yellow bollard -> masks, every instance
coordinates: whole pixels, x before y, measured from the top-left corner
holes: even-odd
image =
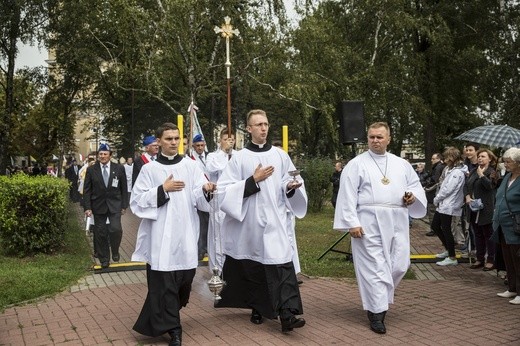
[[[282,145],[283,149],[287,154],[288,152],[288,127],[287,125],[283,125],[282,128]]]
[[[178,153],[182,155],[183,153],[184,155],[184,142],[183,137],[184,139],[183,132],[183,115],[179,114],[177,117],[177,125],[179,129],[180,141],[178,148]]]

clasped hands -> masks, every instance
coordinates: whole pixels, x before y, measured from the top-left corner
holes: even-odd
[[[173,174],[170,174],[170,175],[165,181],[163,184],[163,188],[165,192],[183,191],[185,184],[183,181],[178,180],[174,180]],[[216,190],[216,184],[211,182],[208,182],[203,185],[203,188],[204,192],[212,192]]]

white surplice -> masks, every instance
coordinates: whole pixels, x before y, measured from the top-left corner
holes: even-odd
[[[127,181],[128,192],[131,192],[132,190],[132,179],[133,169],[133,165],[130,165],[126,163],[124,165]]]
[[[178,163],[171,165],[162,164],[157,161],[152,161],[143,166],[133,188],[130,205],[133,213],[142,219],[137,236],[136,248],[132,256],[132,261],[141,261],[146,262],[150,265],[152,270],[163,271],[171,271],[192,269],[198,266],[198,252],[199,220],[196,208],[205,211],[209,211],[209,204],[205,199],[202,187],[208,181],[195,161],[181,159]],[[158,189],[166,180],[171,173],[174,179],[182,181],[186,184],[182,191],[166,192],[170,200],[158,208]]]
[[[273,146],[269,150],[257,152],[247,149],[243,149],[234,154],[224,170],[217,184],[219,189],[225,189],[221,204],[221,210],[226,213],[221,230],[223,238],[224,254],[239,260],[247,259],[259,262],[263,264],[281,264],[291,262],[293,258],[294,253],[289,232],[287,228],[287,208],[298,218],[304,217],[307,210],[307,197],[304,185],[294,191],[294,195],[289,199],[286,194],[286,186],[293,178],[287,173],[295,168],[289,156],[282,150]],[[243,198],[246,180],[251,177],[259,164],[275,167],[274,173],[265,180],[258,182],[259,192],[255,193],[248,197]],[[302,181],[301,176],[297,176],[298,181]]]
[[[222,269],[224,258],[222,251],[222,246],[220,234],[221,234],[221,228],[225,213],[218,208],[218,210],[211,210],[208,231],[208,255],[209,263],[208,267],[211,272],[216,266],[220,273]],[[208,154],[206,161],[206,169],[210,181],[216,183],[229,161],[229,155],[224,150],[219,149],[214,152]],[[237,151],[233,150],[232,155],[236,154]],[[214,202],[213,205],[217,205]]]
[[[295,228],[295,217],[292,213],[292,212],[288,210],[287,213],[287,228],[289,237],[293,251],[293,256],[292,261],[295,269],[295,273],[297,274],[301,272],[301,268],[300,264],[298,251],[296,239]]]
[[[356,275],[364,310],[368,310],[374,313],[386,311],[394,299],[394,291],[410,266],[409,217],[420,218],[425,216],[427,201],[418,177],[412,166],[405,160],[390,153],[379,155],[368,151],[351,160],[342,171],[333,228],[344,231],[357,227],[363,227],[364,235],[360,238],[351,238],[352,252]],[[404,192],[412,192],[416,200],[412,205],[406,207],[403,202]],[[382,179],[385,172],[389,181],[387,185],[383,184]]]

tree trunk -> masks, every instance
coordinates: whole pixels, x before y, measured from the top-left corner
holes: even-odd
[[[17,53],[17,47],[16,45],[19,35],[20,20],[21,16],[20,8],[14,0],[11,6],[13,10],[10,25],[8,39],[5,41],[7,45],[6,50],[7,62],[6,88],[5,92],[6,96],[5,101],[5,106],[0,127],[0,175],[6,175],[6,169],[10,161],[9,142],[10,144],[11,130],[13,125],[14,103],[14,82],[15,60]]]

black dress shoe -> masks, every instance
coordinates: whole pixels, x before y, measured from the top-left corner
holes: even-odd
[[[263,322],[263,318],[262,316],[257,310],[253,309],[252,312],[250,320],[253,324],[262,324]]]
[[[379,319],[380,320],[384,322],[384,320],[386,316],[386,311],[384,311],[380,313],[372,313],[372,312],[367,310],[367,315],[369,320],[371,321]]]
[[[379,313],[373,313],[369,311],[367,311],[367,315],[370,322],[370,327],[373,332],[380,334],[385,334],[386,332],[386,328],[384,324],[384,320],[386,315],[386,311]]]
[[[288,332],[293,330],[293,328],[300,328],[304,326],[306,321],[302,318],[298,318],[294,316],[289,317],[291,318],[285,319],[281,319],[282,332]]]
[[[120,255],[118,254],[114,254],[113,253],[112,258],[114,262],[119,262],[120,260]]]
[[[370,323],[370,327],[373,332],[380,334],[385,334],[386,332],[386,328],[383,321],[373,321],[371,322]]]
[[[169,346],[181,346],[182,344],[182,330],[176,329],[173,331],[169,332],[171,339],[169,343]]]
[[[104,269],[108,268],[109,266],[109,262],[102,262],[101,264],[101,268]]]
[[[432,237],[436,235],[434,231],[432,230],[431,230],[424,235],[431,237]]]
[[[169,343],[169,346],[181,346],[182,344],[182,335],[175,335],[175,334],[171,336],[171,339]]]

